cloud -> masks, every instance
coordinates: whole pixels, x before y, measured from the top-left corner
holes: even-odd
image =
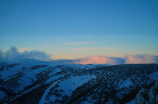
[[[50,55],[47,54],[47,53],[40,51],[35,50],[29,51],[19,52],[17,48],[15,46],[11,46],[10,49],[4,52],[3,53],[0,49],[0,61],[10,61],[14,60],[27,59],[33,59],[46,60],[50,60]]]
[[[23,52],[27,50],[27,51],[32,50],[28,47],[23,47],[25,48],[19,48],[19,52]]]
[[[98,48],[72,48],[70,49],[77,50],[90,50],[101,49],[105,49],[107,47],[102,47]]]
[[[97,42],[76,42],[74,43],[64,43],[67,45],[76,45],[79,44],[77,45],[82,44],[92,44]]]
[[[105,57],[107,56],[92,56],[90,57],[84,58],[77,60],[79,61],[74,61],[75,64],[108,64],[113,65],[120,64],[124,63],[124,59],[122,58],[107,57]]]
[[[112,65],[123,64],[134,64],[149,63],[158,63],[158,56],[150,55],[127,55],[123,58],[110,57],[102,56],[93,56],[85,58],[79,59],[74,61],[75,64],[108,64]]]
[[[158,63],[158,56],[149,55],[145,54],[147,55],[143,55],[137,54],[139,55],[126,55],[125,58],[125,63],[128,63],[126,64],[131,63],[129,64],[134,63]]]
[[[158,63],[158,56],[152,55],[146,55],[148,54],[142,55],[139,54],[135,55],[127,55],[123,58],[112,57],[100,56],[92,56],[84,58],[72,60],[52,60],[53,62],[58,63],[64,63],[68,64],[72,63],[77,64],[108,64],[112,65],[123,64],[131,64],[148,63]],[[51,55],[48,54],[44,52],[35,50],[29,51],[25,51],[30,48],[24,48],[22,49],[27,49],[22,52],[19,51],[16,47],[12,46],[10,49],[4,52],[0,50],[0,62],[9,61],[19,60],[24,59],[32,59],[47,60],[51,60]],[[100,48],[76,48],[76,50],[85,50],[102,49],[106,47],[102,47]]]

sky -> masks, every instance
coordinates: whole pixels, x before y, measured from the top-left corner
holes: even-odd
[[[158,0],[0,0],[0,50],[3,52],[7,51],[11,46],[17,47],[19,52],[23,52],[27,51],[29,52],[38,51],[44,52],[50,55],[52,59],[75,59],[89,57],[90,60],[97,59],[98,61],[98,58],[92,56],[99,56],[100,60],[100,56],[121,58],[124,57],[130,57],[131,54],[134,57],[140,55],[145,55],[144,57],[149,55],[154,56],[158,56]]]

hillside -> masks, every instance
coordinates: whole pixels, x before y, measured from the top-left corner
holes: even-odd
[[[111,104],[116,103],[114,104],[133,102],[136,95],[141,88],[152,85],[157,78],[158,80],[158,64],[126,64],[109,66],[105,65],[85,65],[63,64],[54,64],[49,62],[35,61],[22,61],[24,62],[10,63],[0,63],[0,103],[7,103],[39,104],[37,103],[44,104],[60,104],[60,103],[64,104],[68,104],[72,103],[76,104],[80,103],[81,104]]]

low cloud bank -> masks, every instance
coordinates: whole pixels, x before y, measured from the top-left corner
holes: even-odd
[[[158,63],[158,56],[148,55],[126,55],[125,58],[117,58],[113,57],[99,56],[93,56],[85,58],[79,59],[78,61],[74,61],[75,64],[108,64],[112,65],[123,64],[132,64],[147,63]]]
[[[105,57],[107,56],[93,56],[85,58],[84,58],[77,60],[79,61],[74,61],[75,64],[109,64],[113,65],[120,64],[124,63],[124,59],[122,58],[107,57]]]
[[[51,58],[49,57],[51,56],[46,53],[41,51],[34,50],[30,51],[19,52],[17,48],[15,46],[11,46],[10,49],[4,52],[3,53],[0,49],[0,61],[10,61],[24,59],[33,59],[46,60],[50,60]]]
[[[130,63],[158,63],[158,56],[148,55],[127,55],[126,57],[125,55],[125,60],[127,64]]]
[[[19,51],[16,47],[12,46],[8,51],[2,52],[0,49],[0,62],[9,61],[14,61],[24,59],[36,59],[45,61],[46,60],[52,60],[50,61],[54,63],[65,64],[108,64],[112,65],[123,64],[131,64],[148,63],[158,63],[158,56],[150,55],[144,54],[146,55],[139,55],[141,54],[133,55],[127,55],[123,58],[110,57],[102,56],[93,56],[79,59],[71,60],[65,60],[67,59],[59,60],[53,60],[51,59],[51,55],[48,54],[44,52],[35,50],[30,51],[26,51],[20,52]]]

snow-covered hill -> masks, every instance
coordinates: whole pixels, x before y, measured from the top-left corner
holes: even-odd
[[[109,66],[105,65],[86,65],[64,64],[59,64],[50,62],[33,60],[27,60],[19,62],[0,63],[0,103],[13,103],[26,104],[30,103],[31,104],[45,104],[43,103],[49,104],[58,103],[65,104],[69,103],[92,104],[96,103],[100,104],[102,103],[113,104],[129,102],[134,102],[134,98],[137,93],[141,88],[151,84],[158,78],[158,64],[129,64]]]

